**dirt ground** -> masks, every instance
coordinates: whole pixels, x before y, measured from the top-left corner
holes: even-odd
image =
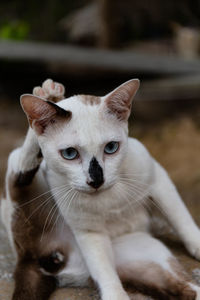
[[[168,171],[174,181],[184,200],[196,221],[200,225],[200,128],[200,105],[191,111],[183,113],[179,111],[172,117],[165,118],[161,121],[148,121],[134,120],[130,125],[130,135],[138,138],[146,145],[150,152]],[[18,100],[5,99],[0,99],[0,193],[2,190],[6,166],[7,156],[12,149],[21,143],[25,134],[27,126],[26,119],[19,105]],[[12,275],[14,263],[14,259],[8,244],[7,236],[1,225],[0,230],[0,300],[10,300],[13,288],[13,282]],[[179,258],[192,278],[200,284],[200,263],[191,258],[174,234],[164,234],[162,238]],[[87,300],[91,300],[99,299],[95,289],[68,289],[58,290],[52,297],[51,300],[60,300],[64,299],[75,300],[82,299]],[[133,294],[135,300],[140,299],[151,299],[148,297],[144,297],[138,294]]]

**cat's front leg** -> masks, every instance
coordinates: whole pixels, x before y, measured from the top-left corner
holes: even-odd
[[[165,170],[157,163],[155,163],[155,180],[154,184],[152,188],[152,194],[153,200],[167,218],[178,234],[183,242],[191,255],[195,257],[196,259],[200,260],[200,231],[189,212],[177,191],[174,185],[168,176]]]
[[[42,156],[40,152],[40,149],[36,135],[32,128],[29,128],[26,138],[22,147],[21,148],[19,159],[18,168],[19,169],[15,171],[20,171],[23,175],[23,173],[32,172],[33,170],[37,170],[38,167],[41,161]],[[46,79],[43,83],[41,87],[35,87],[33,90],[33,95],[41,97],[46,100],[50,100],[56,102],[57,102],[64,98],[65,89],[63,85],[54,81],[50,79]]]
[[[100,290],[102,300],[128,300],[130,299],[127,294],[124,290],[115,268],[112,250],[111,242],[109,238],[105,235],[101,233],[92,232],[74,231],[75,236],[84,258],[86,262],[88,268],[93,279],[97,284]]]

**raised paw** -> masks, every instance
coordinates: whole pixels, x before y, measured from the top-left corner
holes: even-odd
[[[63,99],[64,99],[65,89],[63,85],[59,83],[55,82],[51,79],[47,79],[47,80],[43,82],[42,87],[39,86],[34,88],[33,91],[33,95],[41,97],[44,99],[54,101],[52,102],[57,102]]]

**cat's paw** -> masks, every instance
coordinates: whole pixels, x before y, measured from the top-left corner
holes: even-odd
[[[198,230],[195,235],[191,234],[190,239],[185,242],[185,245],[187,249],[192,256],[198,260],[200,260],[200,230]]]
[[[195,259],[200,260],[200,242],[198,245],[194,244],[195,245],[190,244],[192,245],[187,245],[187,248],[189,252]]]
[[[45,99],[50,100],[54,102],[57,102],[63,99],[64,99],[65,89],[63,85],[54,81],[50,79],[47,79],[47,80],[43,82],[42,87],[35,87],[33,90],[33,95],[41,97]]]
[[[119,300],[130,300],[130,299],[127,293],[123,290],[118,290],[120,291],[115,290],[111,290],[113,291],[109,291],[111,292],[107,294],[102,297],[102,300],[114,300],[112,299]]]

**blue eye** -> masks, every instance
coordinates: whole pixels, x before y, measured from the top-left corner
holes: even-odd
[[[63,158],[68,160],[72,160],[78,158],[79,154],[77,150],[75,148],[71,147],[70,147],[66,149],[64,149],[60,151]]]
[[[112,141],[110,142],[105,146],[104,151],[106,154],[112,154],[116,152],[118,150],[119,146],[119,142]]]

